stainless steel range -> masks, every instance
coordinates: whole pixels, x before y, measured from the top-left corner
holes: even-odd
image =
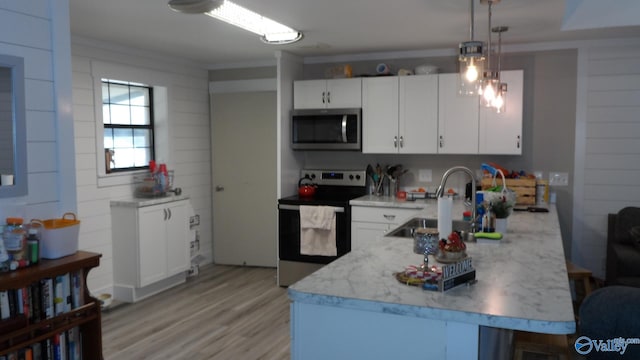
[[[355,170],[301,170],[301,178],[307,176],[318,186],[314,195],[310,197],[302,197],[298,195],[283,198],[278,200],[279,257],[278,266],[278,285],[283,286],[288,286],[308,275],[325,265],[351,251],[351,212],[349,201],[366,194],[366,176],[365,171]],[[337,256],[307,255],[301,253],[300,205],[315,206],[329,206],[334,208],[335,214],[335,239],[337,252]]]

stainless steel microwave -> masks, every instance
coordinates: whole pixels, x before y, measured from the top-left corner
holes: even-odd
[[[291,148],[297,150],[361,150],[361,109],[357,108],[349,109],[334,109],[294,110],[291,117],[292,133]]]

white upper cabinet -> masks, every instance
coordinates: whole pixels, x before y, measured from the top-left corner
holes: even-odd
[[[294,81],[294,109],[346,108],[360,108],[362,104],[361,96],[362,92],[361,78],[349,78],[345,79],[311,80]]]
[[[501,71],[501,82],[507,83],[508,88],[505,100],[505,111],[498,113],[493,109],[481,106],[479,96],[466,96],[458,95],[457,88],[458,74],[439,74],[439,108],[438,127],[439,135],[438,153],[445,154],[483,154],[520,155],[522,151],[523,88],[523,70],[517,70]]]
[[[368,77],[360,79],[307,80],[294,82],[294,108],[300,109],[345,108],[362,108],[362,152],[381,154],[467,154],[522,155],[523,87],[523,70],[509,70],[501,72],[501,81],[508,85],[505,110],[500,113],[481,105],[479,96],[458,95],[458,73],[428,75]]]
[[[362,149],[363,153],[397,153],[399,144],[398,131],[399,107],[398,98],[399,90],[397,77],[386,77],[364,78],[362,84],[362,137],[363,145]]]
[[[438,79],[437,75],[422,75],[418,76],[388,77],[367,78],[363,79],[363,153],[401,153],[428,154],[437,152],[437,97]]]
[[[404,76],[399,78],[400,91],[399,98],[399,119],[400,153],[429,154],[437,154],[438,115],[438,75],[417,75],[415,76]]]
[[[479,96],[466,96],[458,94],[458,73],[451,74],[439,74],[438,121],[438,153],[445,154],[474,154],[478,153],[478,130],[479,100]]]
[[[505,99],[506,103],[505,110],[499,113],[489,108],[481,107],[480,111],[479,136],[479,154],[499,154],[522,155],[522,127],[523,105],[523,70],[501,71],[501,82],[507,83],[507,91]]]

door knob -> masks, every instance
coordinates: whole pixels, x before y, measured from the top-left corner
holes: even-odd
[[[218,192],[224,191],[224,187],[219,185],[215,187],[215,191]]]

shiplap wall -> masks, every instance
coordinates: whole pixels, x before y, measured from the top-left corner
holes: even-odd
[[[64,184],[75,184],[74,177],[65,183],[65,176],[60,169],[61,160],[67,156],[67,148],[61,144],[73,143],[73,133],[61,131],[71,119],[69,114],[57,107],[66,100],[65,93],[61,89],[67,84],[70,90],[70,77],[64,73],[65,66],[71,67],[67,60],[64,64],[66,47],[69,40],[69,34],[63,30],[69,29],[68,12],[68,0],[53,1],[0,1],[0,53],[24,58],[25,86],[25,111],[27,134],[27,148],[28,196],[0,199],[0,219],[10,216],[20,216],[28,220],[34,218],[47,219],[61,216],[63,211],[75,211],[75,197],[68,194],[64,188]]]
[[[581,195],[577,200],[575,208],[573,258],[575,262],[592,270],[597,277],[605,278],[605,272],[607,225],[607,213],[615,213],[627,206],[640,206],[640,52],[637,41],[628,44],[613,46],[590,47],[579,52],[579,70],[581,74],[578,85],[578,112],[576,138],[577,147],[576,176],[583,175],[577,179]]]
[[[92,76],[92,63],[112,64],[114,68],[125,69],[124,73],[135,71],[144,71],[162,73],[170,98],[168,103],[169,121],[169,144],[157,140],[156,147],[170,147],[168,168],[175,171],[175,185],[182,188],[183,194],[191,197],[190,201],[201,222],[199,227],[201,250],[207,261],[211,260],[211,175],[208,85],[208,74],[204,67],[175,58],[171,59],[161,55],[145,53],[115,45],[95,42],[88,39],[73,37],[72,42],[73,107],[75,126],[76,157],[78,200],[78,213],[82,223],[80,234],[80,248],[103,253],[100,267],[90,273],[88,284],[93,292],[110,292],[113,281],[113,267],[117,265],[112,256],[110,201],[114,199],[132,198],[133,185],[98,186],[97,156],[104,156],[102,152],[96,154],[96,119],[94,106],[102,107],[94,102],[94,80]],[[129,80],[124,77],[117,80]]]

